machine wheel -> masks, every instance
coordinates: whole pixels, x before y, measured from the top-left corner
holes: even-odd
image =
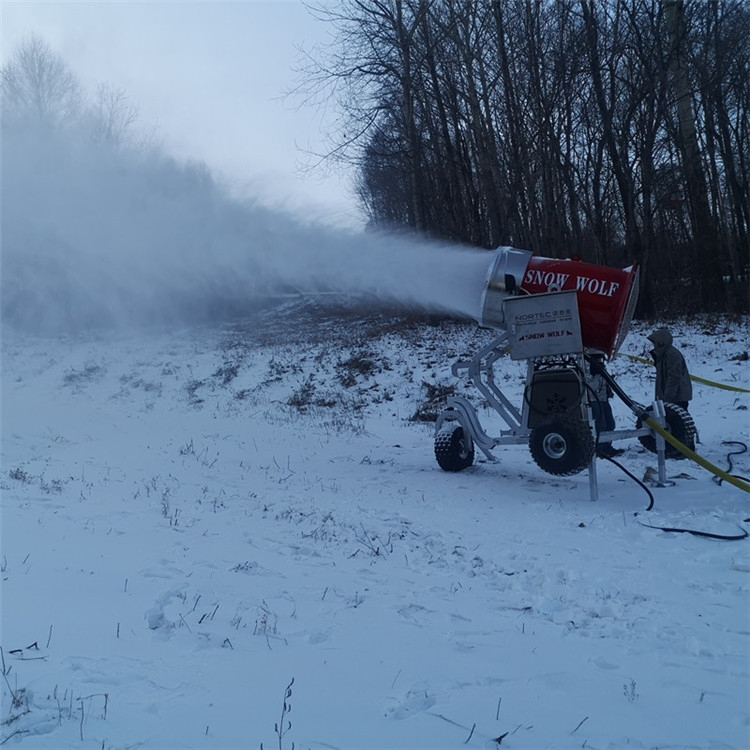
[[[666,430],[687,447],[691,450],[695,449],[696,428],[691,415],[681,407],[675,404],[665,402]],[[643,447],[653,453],[657,452],[655,435],[649,434],[638,438]],[[665,444],[665,458],[678,459],[684,457],[682,453],[668,442]],[[644,421],[639,417],[636,427],[640,429]]]
[[[450,472],[459,472],[471,466],[474,460],[474,447],[471,438],[465,435],[462,426],[448,423],[435,435],[434,451],[439,466],[444,470]]]
[[[578,473],[588,466],[595,450],[594,438],[588,424],[583,419],[554,417],[532,429],[529,440],[530,451],[535,462],[542,470],[553,475],[564,476]]]

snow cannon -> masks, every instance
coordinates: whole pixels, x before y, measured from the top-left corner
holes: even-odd
[[[537,256],[527,251],[501,246],[495,252],[486,277],[486,286],[482,294],[480,326],[502,330],[506,328],[505,302],[510,295],[532,295],[568,291],[576,292],[578,313],[583,348],[600,351],[610,358],[617,352],[628,332],[638,295],[638,272],[635,266],[619,269],[589,264],[576,259],[551,259]]]
[[[527,444],[535,463],[547,474],[569,476],[588,468],[592,499],[597,499],[595,457],[614,455],[613,441],[636,436],[645,448],[658,454],[660,480],[665,479],[664,458],[669,457],[663,437],[646,425],[649,415],[691,447],[696,429],[688,413],[677,406],[656,401],[649,410],[627,397],[606,371],[604,361],[617,353],[628,332],[638,295],[638,273],[635,265],[622,269],[603,267],[573,259],[559,260],[544,258],[510,247],[498,247],[486,274],[478,323],[499,333],[469,360],[456,362],[451,369],[456,377],[465,377],[481,392],[487,405],[499,415],[508,427],[490,436],[481,425],[477,411],[465,397],[451,396],[437,420],[434,441],[435,456],[440,467],[449,472],[461,471],[473,464],[475,447],[479,447],[490,461],[497,461],[491,450],[502,445]],[[527,360],[526,381],[519,410],[495,382],[493,365],[506,354],[515,360]],[[622,399],[638,418],[635,429],[614,430],[607,399],[612,392]]]

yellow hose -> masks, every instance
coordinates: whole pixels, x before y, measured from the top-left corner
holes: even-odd
[[[736,392],[745,393],[750,393],[750,390],[734,386],[719,383],[696,376],[690,375],[691,380],[713,387]],[[650,360],[626,353],[625,356],[634,361],[653,366],[654,363]]]
[[[647,417],[644,422],[684,455],[716,476],[746,492],[750,493],[750,484],[727,473],[716,466],[693,451],[678,440],[669,432],[662,427],[653,417]]]

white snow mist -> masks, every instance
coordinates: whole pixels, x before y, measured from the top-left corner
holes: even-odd
[[[251,308],[265,295],[286,291],[337,292],[364,295],[417,310],[450,312],[476,318],[490,255],[485,251],[372,233],[360,233],[311,224],[255,204],[242,204],[229,197],[202,166],[180,164],[156,151],[95,146],[76,134],[4,128],[2,142],[2,324],[27,331],[75,331],[90,327],[185,323],[225,318]]]

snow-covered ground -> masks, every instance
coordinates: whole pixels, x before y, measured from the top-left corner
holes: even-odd
[[[455,384],[479,406],[480,394],[454,380],[450,364],[478,349],[492,335],[469,324],[424,322],[408,325],[391,316],[323,315],[314,305],[297,303],[230,325],[134,334],[90,334],[56,338],[6,332],[2,344],[2,719],[0,743],[12,748],[208,748],[304,750],[374,748],[749,748],[750,544],[656,531],[641,523],[736,533],[750,524],[748,495],[686,460],[667,462],[672,486],[653,489],[655,509],[643,489],[608,461],[598,461],[599,500],[590,501],[587,473],[561,479],[541,472],[523,445],[497,449],[498,463],[482,460],[462,473],[446,474],[435,463],[431,422],[412,419],[440,407],[426,402]],[[694,376],[748,389],[747,324],[714,320],[672,326]],[[697,384],[691,410],[700,433],[699,453],[725,470],[733,439],[750,445],[749,394]],[[652,368],[619,355],[609,368],[628,394],[647,403],[653,393]],[[525,364],[504,359],[495,368],[499,385],[520,406]],[[619,461],[640,479],[657,460],[632,439]],[[622,350],[637,355],[646,353],[645,325],[635,325]],[[750,453],[733,456],[735,474],[750,476]],[[618,427],[631,426],[634,418],[616,403]],[[493,416],[482,410],[483,424],[493,433]]]

